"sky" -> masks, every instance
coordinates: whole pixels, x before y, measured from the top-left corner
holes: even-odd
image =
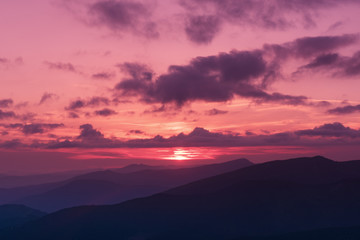
[[[360,69],[359,0],[169,0],[165,1],[157,0],[2,0],[0,6],[0,174],[27,174],[84,169],[120,167],[134,162],[153,165],[170,164],[198,164],[219,162],[240,158],[247,158],[255,163],[292,157],[322,155],[339,161],[360,159]]]

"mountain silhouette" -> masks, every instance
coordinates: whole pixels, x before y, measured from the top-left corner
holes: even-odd
[[[194,182],[148,197],[131,200],[117,205],[76,207],[59,211],[32,222],[28,223],[12,232],[3,233],[2,239],[20,239],[26,236],[36,239],[216,239],[255,239],[267,236],[283,235],[292,232],[301,232],[324,228],[338,228],[356,226],[360,226],[360,161],[340,162],[335,162],[319,156],[311,158],[301,158],[282,161],[275,161],[251,166]]]
[[[204,178],[231,171],[252,165],[252,163],[245,159],[240,159],[227,162],[189,168],[175,169],[145,170],[127,173],[123,173],[115,172],[110,170],[94,172],[78,176],[62,182],[37,186],[32,186],[28,188],[8,189],[1,191],[4,201],[11,203],[21,204],[48,212],[52,212],[64,208],[83,205],[89,205],[112,204],[118,203],[135,198],[148,196],[184,184]]]
[[[21,205],[1,205],[0,208],[0,229],[17,226],[22,224],[26,222],[34,220],[46,215],[46,213]]]

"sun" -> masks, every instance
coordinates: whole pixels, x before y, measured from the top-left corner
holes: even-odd
[[[166,157],[166,159],[177,160],[179,161],[193,159],[194,155],[193,151],[184,149],[182,148],[178,148],[174,150],[171,156]]]

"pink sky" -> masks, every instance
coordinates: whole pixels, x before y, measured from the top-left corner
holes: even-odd
[[[180,159],[187,163],[223,161],[243,157],[255,162],[299,156],[322,155],[338,160],[360,159],[358,148],[360,141],[360,56],[358,23],[360,6],[359,1],[315,0],[264,1],[176,0],[167,1],[151,0],[134,1],[118,0],[15,0],[0,2],[0,47],[0,173],[28,173],[71,170],[72,169],[117,167],[140,162],[156,165]]]

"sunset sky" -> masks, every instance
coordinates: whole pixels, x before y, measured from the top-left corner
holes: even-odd
[[[142,0],[2,0],[0,6],[0,173],[18,174],[62,171],[78,169],[120,167],[132,163],[159,164],[199,164],[217,162],[244,157],[256,162],[300,156],[324,155],[335,160],[360,160],[360,14],[360,0]]]

